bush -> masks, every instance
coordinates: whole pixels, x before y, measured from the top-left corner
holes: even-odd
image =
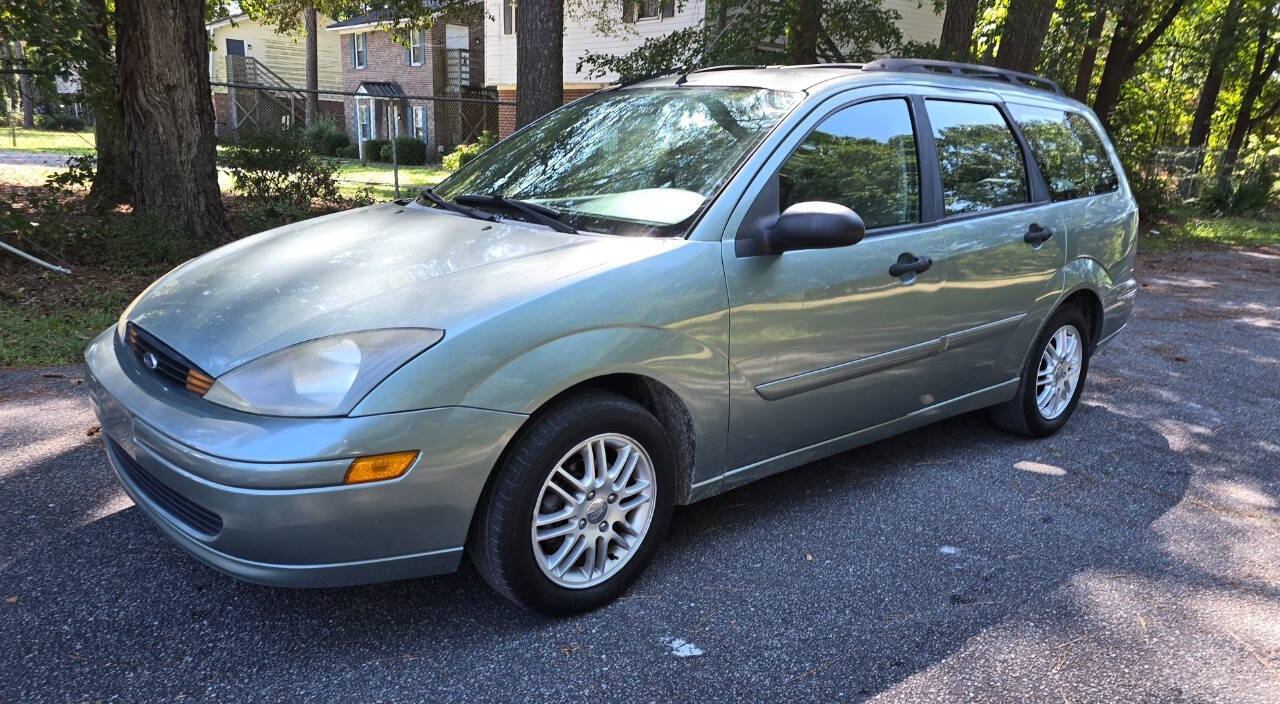
[[[452,171],[456,170],[496,143],[496,136],[491,132],[485,129],[475,142],[460,145],[452,152],[444,157],[442,163],[445,169]]]
[[[325,156],[335,156],[340,148],[350,145],[350,139],[346,132],[339,127],[329,115],[319,115],[312,124],[303,130],[303,137],[309,147],[313,152]]]
[[[370,139],[364,141],[364,152],[366,161],[380,161],[383,147],[389,145],[390,141],[386,139]]]
[[[36,116],[36,126],[41,129],[65,131],[81,131],[85,129],[85,124],[82,119],[69,113],[50,113]]]
[[[357,159],[359,156],[358,145],[354,144],[348,144],[335,150],[334,155],[335,157],[347,159]]]
[[[402,165],[418,166],[426,163],[427,153],[427,146],[425,142],[412,137],[401,136],[395,139],[395,160]],[[392,144],[389,142],[381,148],[380,157],[382,162],[393,162]]]
[[[1134,171],[1129,174],[1130,186],[1142,219],[1147,222],[1156,221],[1169,214],[1177,202],[1177,191],[1175,182],[1162,172],[1152,172]]]
[[[314,202],[331,203],[341,201],[336,176],[338,168],[336,162],[318,156],[309,149],[302,134],[294,130],[245,131],[225,152],[224,163],[232,175],[234,188],[269,214],[289,213],[308,210]]]

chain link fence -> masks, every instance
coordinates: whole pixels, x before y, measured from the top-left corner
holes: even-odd
[[[1139,145],[1121,145],[1121,151],[1131,155],[1125,160],[1132,176],[1144,182],[1157,184],[1181,202],[1212,200],[1235,201],[1246,195],[1251,204],[1262,208],[1280,194],[1274,192],[1280,172],[1280,151],[1259,149],[1233,151],[1224,149],[1169,147],[1155,148]]]

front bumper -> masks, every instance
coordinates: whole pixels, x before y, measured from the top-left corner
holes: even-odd
[[[457,406],[363,417],[306,419],[257,416],[224,409],[165,383],[118,352],[113,329],[99,336],[86,351],[88,386],[112,464],[130,498],[179,546],[208,565],[245,580],[272,585],[301,587],[350,585],[444,573],[456,569],[474,508],[498,456],[525,416]],[[394,480],[346,486],[340,482],[354,456],[418,449],[421,456],[405,474]]]

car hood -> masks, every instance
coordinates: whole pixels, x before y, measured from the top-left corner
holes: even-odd
[[[619,238],[558,233],[520,223],[486,222],[420,206],[387,204],[317,218],[248,237],[185,263],[156,282],[133,303],[124,317],[155,336],[215,377],[259,356],[296,343],[344,332],[393,327],[429,327],[449,330],[501,302],[531,295],[557,281],[606,263]]]

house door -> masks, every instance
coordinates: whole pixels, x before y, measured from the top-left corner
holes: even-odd
[[[245,45],[245,41],[238,39],[227,38],[226,41],[226,53],[230,56],[246,56]]]

